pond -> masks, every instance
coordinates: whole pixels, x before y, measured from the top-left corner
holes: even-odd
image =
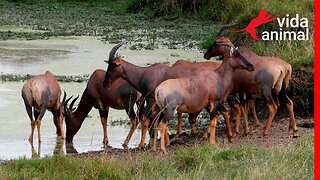
[[[57,75],[81,75],[90,74],[96,69],[106,69],[107,66],[104,60],[108,59],[109,51],[116,44],[108,44],[101,41],[95,37],[62,37],[45,40],[22,41],[18,40],[0,41],[0,73],[23,74],[40,74],[48,70]],[[52,155],[56,153],[67,153],[67,149],[63,140],[57,139],[51,113],[47,111],[42,121],[41,130],[42,143],[39,145],[36,139],[37,135],[34,136],[34,144],[32,147],[28,140],[31,131],[30,124],[21,96],[21,88],[25,82],[4,82],[0,81],[0,120],[2,125],[0,127],[0,159],[14,159],[22,157],[30,158],[33,157],[43,157]],[[137,65],[144,66],[158,62],[166,62],[171,64],[180,59],[196,61],[203,61],[202,53],[197,50],[164,49],[132,51],[125,45],[119,49],[120,55],[130,62]],[[101,150],[104,148],[102,143],[103,133],[98,111],[96,109],[92,109],[79,131],[74,138],[74,147],[79,153],[96,150]],[[129,121],[125,111],[110,109],[108,131],[109,145],[114,148],[122,148],[122,144],[126,136],[129,131],[130,125],[120,125],[110,126],[111,122],[121,120],[125,120]],[[81,95],[86,86],[86,83],[60,83],[62,89],[66,91],[69,95]],[[128,146],[133,148],[139,145],[141,130],[137,128]]]

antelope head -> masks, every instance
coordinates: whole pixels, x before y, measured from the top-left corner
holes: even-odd
[[[75,99],[74,98],[70,104],[69,108],[68,106],[68,102],[72,99],[73,96],[70,96],[65,102],[64,106],[64,110],[66,126],[66,142],[71,143],[73,140],[74,135],[77,133],[80,128],[82,123],[76,120],[73,114],[73,113],[76,108],[73,107],[74,104],[79,97],[78,95]]]
[[[108,65],[107,72],[106,70],[106,75],[103,82],[104,87],[108,86],[114,82],[117,79],[124,76],[125,75],[123,71],[122,65],[124,61],[123,59],[119,57],[115,57],[116,52],[122,45],[123,44],[119,44],[112,48],[109,55],[109,60],[105,61]]]

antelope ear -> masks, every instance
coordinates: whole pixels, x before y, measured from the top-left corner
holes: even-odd
[[[230,57],[240,56],[240,52],[238,51],[238,47],[231,47],[230,52]]]
[[[124,61],[120,58],[115,58],[117,59],[113,60],[113,64],[114,63],[117,65],[121,65],[123,62]]]
[[[230,57],[234,57],[235,49],[236,48],[232,47],[230,49],[230,54],[229,55]]]

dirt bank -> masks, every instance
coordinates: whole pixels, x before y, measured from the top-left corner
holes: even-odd
[[[253,126],[250,126],[250,132],[248,136],[244,137],[241,130],[240,134],[235,137],[233,143],[229,143],[224,132],[225,128],[224,126],[220,126],[217,128],[217,132],[216,136],[217,140],[217,146],[222,147],[236,147],[244,145],[249,145],[257,147],[261,147],[270,148],[290,145],[295,143],[301,139],[314,132],[314,118],[310,117],[311,118],[297,118],[298,133],[299,137],[294,139],[291,134],[288,130],[289,124],[289,118],[275,119],[273,123],[268,137],[261,137],[262,129],[263,127],[254,128]],[[132,160],[147,153],[158,155],[162,156],[163,155],[159,150],[156,152],[151,151],[150,146],[147,146],[145,150],[133,149],[126,150],[114,148],[108,148],[102,151],[91,151],[86,153],[76,154],[76,156],[84,157],[93,156],[99,156],[108,158],[114,160]],[[174,135],[171,135],[171,143],[168,148],[170,157],[175,153],[177,149],[197,146],[208,142],[202,137],[203,133],[203,129],[193,136],[184,132],[178,139],[173,139]]]

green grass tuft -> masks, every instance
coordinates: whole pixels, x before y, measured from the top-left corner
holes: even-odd
[[[210,145],[201,145],[187,149],[183,148],[176,151],[173,157],[157,156],[150,152],[146,152],[142,155],[137,155],[134,160],[111,160],[104,156],[98,157],[81,157],[55,156],[41,159],[31,160],[24,159],[7,161],[0,163],[0,173],[2,178],[7,179],[313,179],[314,161],[314,136],[311,135],[306,138],[302,138],[294,145],[266,148],[262,148],[245,145],[239,147],[229,146],[224,148]]]

